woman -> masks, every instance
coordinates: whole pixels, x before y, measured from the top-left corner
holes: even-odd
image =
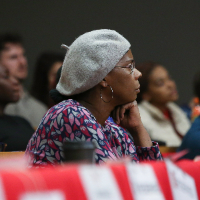
[[[37,60],[33,84],[31,90],[31,94],[36,98],[42,102],[49,108],[55,104],[53,102],[49,95],[49,91],[56,88],[56,75],[58,70],[62,65],[63,60],[64,56],[62,54],[55,52],[43,52],[39,57]]]
[[[137,99],[142,120],[145,127],[153,140],[160,142],[162,144],[169,146],[179,146],[181,142],[182,138],[190,127],[190,123],[185,114],[174,102],[178,99],[178,94],[176,88],[175,82],[171,79],[166,69],[161,65],[157,63],[149,61],[137,65],[137,69],[141,71],[143,75],[140,81],[141,91]]]
[[[135,62],[130,49],[130,44],[125,38],[115,31],[103,29],[89,32],[82,35],[75,40],[69,48],[64,60],[60,80],[56,87],[57,91],[54,95],[54,99],[58,101],[64,100],[49,110],[42,120],[40,125],[28,144],[27,151],[32,158],[31,162],[35,165],[48,163],[53,164],[63,161],[62,141],[92,141],[96,144],[95,157],[96,163],[102,163],[109,159],[114,160],[122,157],[129,156],[135,161],[161,159],[157,143],[152,142],[141,121],[137,104],[135,100],[139,91],[139,80],[141,73],[135,68]],[[118,125],[111,123],[106,120],[112,112],[113,117]],[[126,128],[130,133],[125,130]]]
[[[1,65],[0,66],[0,128],[0,142],[3,143],[7,144],[6,151],[23,151],[26,149],[27,143],[31,137],[34,132],[33,128],[31,126],[28,121],[27,121],[23,118],[18,116],[14,116],[6,115],[4,112],[6,105],[9,103],[18,101],[20,97],[20,85],[18,81],[18,80],[13,77],[11,77],[7,68]]]

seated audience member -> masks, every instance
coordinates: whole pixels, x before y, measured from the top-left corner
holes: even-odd
[[[5,34],[0,35],[0,64],[8,68],[9,71],[11,76],[15,77],[19,81],[20,85],[20,100],[16,103],[9,104],[6,108],[5,111],[6,114],[21,116],[22,117],[29,121],[29,122],[34,128],[38,126],[40,121],[48,109],[47,108],[44,104],[37,100],[33,97],[24,89],[23,84],[24,81],[27,77],[28,72],[27,67],[27,60],[25,55],[25,51],[23,45],[22,40],[20,36],[16,34],[7,33]]]
[[[56,85],[57,85],[61,76],[62,66],[57,70],[56,77]]]
[[[56,85],[56,75],[58,70],[62,65],[62,64],[64,57],[62,54],[54,52],[45,52],[41,54],[37,60],[36,65],[33,83],[31,91],[31,94],[37,99],[42,102],[49,108],[54,105],[53,102],[52,98],[50,98],[49,93],[50,90],[55,89]]]
[[[25,151],[28,142],[34,132],[34,131],[29,122],[22,118],[17,116],[13,116],[7,115],[4,112],[5,107],[8,103],[13,102],[17,102],[19,99],[19,94],[20,86],[18,80],[12,77],[10,77],[8,69],[7,69],[1,65],[0,66],[0,142],[6,143],[7,144],[6,151]]]
[[[152,139],[163,145],[170,146],[178,147],[180,145],[182,138],[186,133],[190,127],[190,122],[183,111],[174,103],[178,98],[178,94],[175,83],[170,77],[167,70],[161,65],[157,63],[149,61],[140,64],[136,66],[139,71],[141,71],[142,75],[140,82],[140,92],[137,99],[139,106],[140,113],[143,124]]]
[[[60,103],[50,108],[42,120],[37,130],[33,135],[28,144],[26,152],[32,165],[39,165],[60,163],[64,160],[62,146],[64,141],[91,141],[96,145],[95,156],[95,160],[98,164],[106,162],[108,159],[113,160],[128,156],[134,161],[138,162],[142,160],[162,160],[157,142],[152,142],[141,121],[137,104],[135,100],[139,91],[139,80],[141,73],[135,67],[135,62],[130,49],[131,45],[122,35],[112,30],[103,29],[85,33],[76,39],[71,45],[65,57],[63,64],[60,78],[56,88],[51,94],[55,101]],[[107,120],[112,111],[116,124],[111,123]]]
[[[200,97],[200,72],[199,72],[195,75],[194,82],[194,91],[196,98],[196,104],[198,101],[198,105],[195,106],[192,111],[192,118],[193,122],[191,127],[190,129],[184,137],[182,141],[182,143],[178,150],[179,151],[186,149],[190,150],[189,151],[183,158],[193,159],[197,156],[199,155],[200,157],[200,105],[199,101]]]

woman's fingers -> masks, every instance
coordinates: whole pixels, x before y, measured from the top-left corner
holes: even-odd
[[[133,102],[134,107],[135,106],[137,106],[137,101],[135,99]]]
[[[126,113],[126,111],[130,110],[135,104],[135,102],[131,102],[133,103],[130,103],[123,105],[118,108],[119,110],[119,118],[121,122],[123,120]]]
[[[116,123],[118,123],[117,119],[118,121],[117,116],[117,107],[112,111],[111,115],[113,119],[115,122]]]
[[[116,110],[114,109],[111,113],[111,117],[112,117],[115,123],[116,123]]]
[[[117,124],[121,124],[120,123],[124,118],[126,111],[131,109],[132,107],[137,105],[137,102],[135,101],[127,104],[125,104],[121,106],[116,107],[112,112],[112,116],[114,120]]]
[[[128,110],[129,110],[136,104],[133,102],[126,104],[122,106],[121,105],[120,112],[120,119],[123,120],[125,112]]]
[[[116,123],[116,124],[120,124],[120,118],[121,120],[120,112],[121,108],[119,105],[118,107],[114,107],[116,108],[112,111],[112,116],[114,120]]]
[[[123,106],[121,106],[119,111],[120,119],[121,120],[125,119],[124,118],[124,114],[126,110],[126,108],[123,104]]]
[[[117,124],[120,124],[120,116],[119,115],[120,111],[120,107],[117,107],[116,110],[116,120]]]

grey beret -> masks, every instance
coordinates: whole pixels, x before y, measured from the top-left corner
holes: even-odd
[[[101,29],[88,32],[78,37],[71,45],[66,55],[64,60],[60,79],[56,87],[57,90],[62,94],[68,96],[81,93],[86,91],[95,86],[102,81],[105,77],[115,66],[124,55],[130,48],[130,43],[120,34],[113,30]]]

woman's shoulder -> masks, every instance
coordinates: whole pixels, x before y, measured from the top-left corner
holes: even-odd
[[[77,101],[72,99],[68,99],[63,101],[49,109],[45,116],[45,121],[47,118],[54,119],[57,117],[60,118],[64,117],[71,118],[89,118],[93,118],[92,114],[90,113],[88,109],[87,109],[78,102]]]
[[[65,100],[55,105],[51,108],[48,110],[51,112],[54,110],[61,110],[61,112],[64,108],[64,110],[68,109],[72,109],[76,111],[84,110],[85,108],[78,102],[72,99],[67,99],[69,100]]]

